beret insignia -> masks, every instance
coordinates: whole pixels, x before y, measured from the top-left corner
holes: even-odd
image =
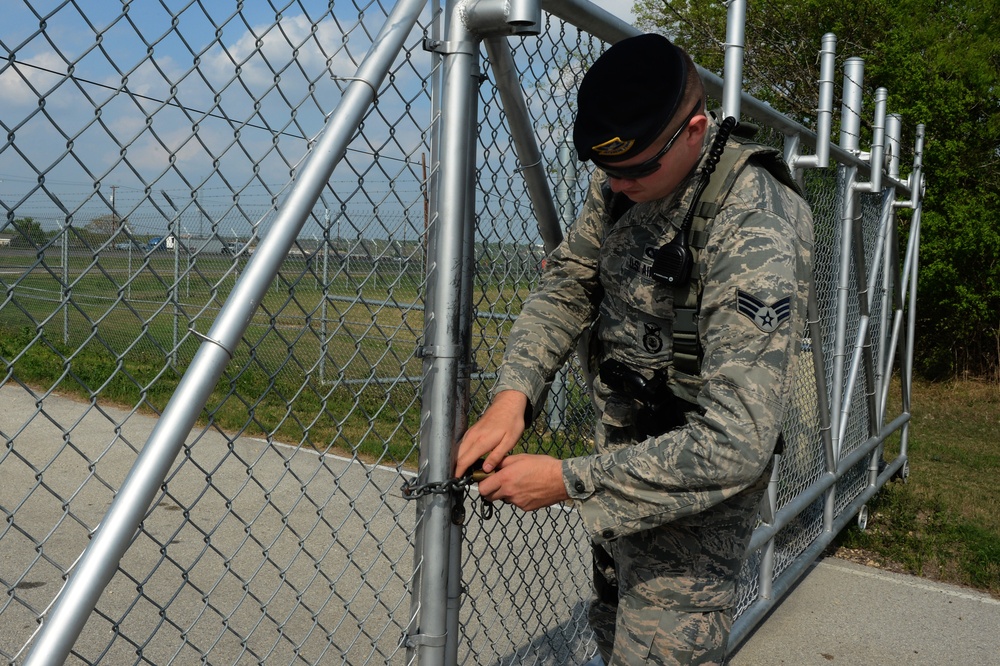
[[[635,143],[635,140],[622,140],[619,136],[592,147],[591,150],[595,153],[603,157],[611,157],[621,155],[629,151]]]

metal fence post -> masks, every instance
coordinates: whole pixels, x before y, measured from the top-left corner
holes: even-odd
[[[559,145],[558,164],[559,175],[555,192],[556,206],[563,232],[574,222],[576,215],[576,208],[573,194],[577,187],[577,165],[571,136],[567,134]],[[568,403],[567,386],[568,369],[564,366],[557,374],[553,382],[550,394],[549,427],[553,432],[562,427],[565,420]],[[551,253],[550,249],[546,248],[546,254]]]
[[[63,312],[63,344],[69,344],[69,309],[71,293],[69,273],[69,246],[71,237],[69,233],[72,223],[68,218],[62,228],[61,256],[63,284],[61,298],[63,302],[62,308]]]
[[[472,127],[468,112],[477,91],[479,42],[465,25],[460,12],[461,3],[451,0],[446,7],[447,22],[444,42],[435,45],[442,55],[442,108],[441,112],[439,210],[436,218],[429,222],[426,309],[424,324],[423,377],[420,438],[420,480],[424,483],[441,483],[450,478],[453,466],[453,448],[457,437],[455,411],[459,406],[459,365],[466,352],[462,347],[461,320],[461,289],[468,190],[468,173],[471,167],[468,143]],[[426,664],[445,664],[448,611],[447,607],[453,498],[447,493],[429,493],[417,499],[417,524],[419,548],[415,555],[415,569],[419,571],[419,589],[414,591],[420,602],[415,632],[407,635],[408,648],[415,648],[418,662]]]
[[[460,402],[454,414],[456,433],[463,433],[467,430],[471,405],[471,378],[476,366],[472,345],[472,326],[475,315],[473,304],[473,295],[476,261],[474,252],[476,232],[476,206],[475,197],[468,197],[466,202],[460,294],[459,332],[464,352],[461,359],[458,385]],[[448,586],[447,631],[448,638],[445,654],[445,664],[452,666],[458,663],[461,628],[459,613],[464,592],[462,562],[463,538],[466,514],[464,506],[456,506],[451,521]],[[478,94],[469,95],[469,136],[466,144],[468,152],[467,191],[474,192],[476,187],[475,163],[476,145],[475,129],[478,124]],[[462,497],[456,496],[454,502],[462,502]]]
[[[883,195],[882,211],[879,217],[877,237],[870,267],[866,265],[865,238],[860,211],[856,212],[853,218],[852,238],[854,273],[860,320],[845,394],[844,414],[840,424],[840,441],[844,439],[847,429],[849,404],[845,397],[854,394],[854,388],[859,379],[863,382],[868,416],[868,437],[877,435],[880,426],[876,398],[878,378],[872,351],[873,342],[871,314],[874,304],[874,288],[884,249],[885,236],[884,231],[890,220],[892,208],[891,201],[882,190],[882,169],[884,160],[885,122],[887,91],[881,87],[876,93],[875,118],[873,125],[873,139],[871,152],[867,156],[870,168],[869,182],[854,182],[853,191]],[[878,480],[878,461],[881,457],[881,446],[873,454],[870,462],[872,486]]]
[[[895,222],[896,195],[899,173],[899,154],[901,135],[901,116],[897,114],[889,114],[886,120],[886,140],[888,159],[888,174],[889,186],[892,190],[893,219],[889,225],[888,251],[885,255],[883,306],[882,322],[880,327],[886,339],[878,361],[881,373],[886,379],[881,388],[879,399],[879,423],[884,422],[887,405],[893,361],[899,332],[901,328],[903,307],[900,289],[903,278],[899,273],[898,233]],[[891,327],[889,321],[891,311],[892,320]]]
[[[425,198],[424,219],[421,253],[421,273],[424,277],[426,295],[432,267],[432,256],[431,232],[439,217],[439,197],[441,141],[442,54],[434,47],[442,42],[442,25],[444,21],[439,0],[431,0],[430,42],[425,41],[425,49],[430,51],[431,74],[429,78],[430,88],[430,113],[429,124],[431,168],[429,174],[422,156],[422,186]],[[410,637],[420,633],[422,576],[421,557],[424,541],[420,518],[423,507],[417,502],[416,512],[417,516],[413,539],[413,554],[414,566],[412,576],[409,615],[402,640],[406,650],[407,663],[416,663],[418,646]],[[424,413],[421,409],[421,431],[420,440],[422,453]],[[425,321],[430,310],[429,302],[424,303]]]
[[[325,370],[329,341],[327,322],[330,291],[330,285],[328,267],[331,242],[331,223],[329,209],[325,207],[324,214],[322,280],[320,318],[320,347],[318,363],[318,369],[321,386],[326,383]]]
[[[904,413],[909,414],[911,409],[912,374],[914,357],[916,311],[917,305],[917,286],[919,259],[919,247],[923,192],[924,190],[923,157],[925,134],[925,125],[919,124],[916,129],[916,135],[913,167],[909,179],[911,197],[910,204],[914,209],[905,265],[903,294],[907,292],[905,284],[909,281],[909,295],[906,349],[902,360],[903,368],[901,380],[903,385],[902,394],[902,408]],[[904,459],[903,478],[908,474],[908,465],[906,461],[908,454],[909,421],[902,430],[900,446],[900,457]]]
[[[732,117],[739,120],[741,111],[741,97],[743,89],[743,71],[744,49],[746,14],[746,0],[733,0],[728,4],[727,13],[726,38],[724,60],[724,84],[722,105],[724,117]]]
[[[179,362],[179,322],[180,316],[179,291],[180,287],[179,270],[180,232],[181,228],[180,213],[173,219],[173,225],[169,236],[173,245],[173,278],[170,289],[170,296],[173,306],[172,341],[170,356],[170,364],[176,368]]]
[[[853,164],[841,166],[843,185],[843,200],[841,205],[840,244],[836,316],[837,316],[835,341],[833,393],[831,403],[835,454],[839,460],[841,449],[841,422],[845,419],[844,388],[847,353],[846,349],[847,335],[847,314],[851,292],[850,280],[852,259],[854,258],[853,233],[857,211],[857,199],[854,185],[857,179],[857,166]],[[864,64],[862,59],[854,57],[846,61],[844,67],[843,99],[841,119],[840,148],[856,156],[859,152],[860,138],[862,91]]]
[[[806,167],[815,168],[825,168],[829,166],[830,152],[830,136],[832,123],[833,107],[835,64],[837,37],[831,33],[823,35],[820,53],[819,102],[816,121],[816,142],[815,153],[811,155],[798,155],[800,136],[798,132],[785,135],[785,158],[792,172],[801,183],[801,169]]]
[[[131,301],[131,292],[133,279],[132,270],[132,255],[134,243],[132,241],[131,235],[128,236],[127,263],[127,276],[126,299]]]
[[[176,294],[177,284],[177,235],[174,230],[180,225],[180,211],[166,192],[162,189],[160,193],[174,211],[174,215],[168,224],[167,237],[159,242],[169,249],[170,241],[166,240],[171,238],[174,246],[174,279],[173,284],[168,290],[169,298],[173,303],[174,308],[173,321],[173,333],[171,350],[166,357],[170,366],[176,368],[177,362],[177,340],[178,336],[177,323],[179,314]],[[161,249],[158,243],[157,246],[149,249],[149,251],[155,252]]]

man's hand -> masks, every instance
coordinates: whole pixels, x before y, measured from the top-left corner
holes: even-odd
[[[531,511],[558,503],[569,498],[563,481],[561,461],[550,456],[526,454],[519,454],[504,458],[496,472],[479,483],[478,488],[481,496],[488,501],[501,501],[512,504],[525,511]]]
[[[477,422],[466,432],[460,444],[456,461],[455,476],[460,478],[472,463],[488,453],[482,469],[486,472],[492,472],[516,445],[525,428],[524,416],[528,401],[527,397],[518,391],[506,390],[496,395],[492,403]]]

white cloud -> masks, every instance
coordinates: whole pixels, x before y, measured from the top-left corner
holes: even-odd
[[[0,99],[3,99],[4,105],[9,107],[37,105],[39,96],[46,96],[48,92],[66,78],[65,74],[55,74],[50,72],[66,72],[66,62],[54,52],[47,51],[11,64],[0,73]]]
[[[328,19],[321,22],[313,35],[313,25],[305,15],[284,16],[279,24],[256,25],[227,47],[214,47],[203,60],[203,68],[210,80],[222,84],[232,79],[238,68],[241,81],[253,91],[262,93],[273,86],[275,75],[289,63],[295,61],[292,66],[293,78],[301,78],[300,69],[312,80],[327,71],[346,76],[354,75],[358,64],[345,49],[336,50],[343,41],[343,34],[337,24]],[[352,49],[359,59],[367,52],[371,42],[365,41]]]

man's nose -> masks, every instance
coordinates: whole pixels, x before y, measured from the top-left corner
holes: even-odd
[[[621,192],[630,184],[634,182],[634,179],[608,177],[608,183],[611,189],[615,193]]]

